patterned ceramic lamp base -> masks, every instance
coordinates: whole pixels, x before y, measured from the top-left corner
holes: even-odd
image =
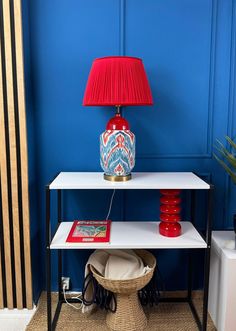
[[[100,162],[105,174],[104,175],[104,179],[114,181],[126,181],[131,179],[131,172],[135,164],[135,135],[129,130],[107,130],[101,134],[100,139]]]

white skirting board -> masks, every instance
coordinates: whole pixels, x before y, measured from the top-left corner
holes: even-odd
[[[34,314],[36,310],[36,306],[32,309],[21,309],[23,310],[15,309],[0,309],[0,331],[25,331],[27,326]]]

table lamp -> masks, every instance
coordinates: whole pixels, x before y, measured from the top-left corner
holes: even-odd
[[[150,88],[143,64],[141,59],[135,57],[123,56],[111,56],[95,59],[92,65],[84,95],[83,106],[112,106],[116,107],[116,111],[115,116],[110,119],[107,124],[106,129],[100,136],[100,162],[104,172],[104,179],[112,181],[126,181],[131,179],[131,172],[135,164],[135,136],[130,130],[129,122],[122,117],[122,106],[140,106],[153,104],[152,96]]]

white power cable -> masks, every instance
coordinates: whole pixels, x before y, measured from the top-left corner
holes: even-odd
[[[71,299],[77,299],[80,303],[81,304],[77,307],[72,304],[69,302],[68,301],[66,297],[65,288],[65,286],[63,286],[63,289],[64,299],[66,303],[67,304],[77,310],[80,310],[82,307],[83,302],[81,298],[79,297],[82,295],[79,295],[75,297],[71,297]]]
[[[83,300],[79,297],[82,295],[79,295],[75,297],[70,297],[73,299],[77,299],[80,303],[81,304],[77,307],[72,304],[69,302],[68,301],[66,297],[65,288],[66,287],[65,284],[63,287],[63,291],[64,299],[66,303],[67,304],[77,310],[80,310],[81,309],[83,304]],[[108,220],[111,212],[113,201],[113,200],[115,193],[116,190],[114,189],[111,197],[108,213],[106,219],[107,220]]]
[[[108,213],[106,219],[107,221],[109,218],[112,206],[113,200],[115,193],[116,190],[114,189],[111,197]]]

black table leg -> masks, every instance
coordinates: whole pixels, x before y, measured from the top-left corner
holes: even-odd
[[[50,239],[50,191],[49,186],[46,186],[46,277],[47,297],[47,321],[48,331],[52,331],[51,322],[52,318],[51,307],[51,260]]]
[[[213,192],[213,186],[212,184],[208,193],[208,206],[207,225],[206,240],[207,244],[207,248],[205,252],[205,256],[204,275],[204,287],[203,308],[203,314],[202,327],[202,331],[206,331],[207,329],[207,325],[208,307],[208,303],[209,283],[210,261],[211,245],[212,224],[212,212]]]
[[[63,298],[61,282],[62,272],[62,250],[59,249],[58,252],[58,301],[61,301]],[[62,194],[61,190],[58,190],[57,195],[58,193],[57,200],[58,198],[57,204],[58,202],[58,226],[61,222],[62,218],[62,199],[61,194]]]
[[[188,299],[189,301],[192,300],[192,292],[193,274],[193,250],[189,249],[188,252]],[[190,220],[195,227],[195,210],[196,200],[195,202],[196,197],[195,190],[191,190],[191,205],[190,216]]]

